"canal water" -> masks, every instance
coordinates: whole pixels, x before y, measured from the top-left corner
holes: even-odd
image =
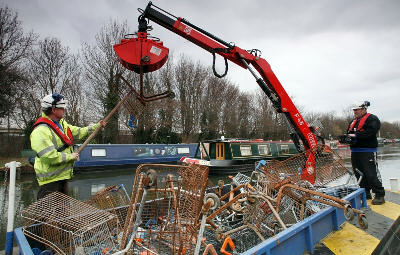
[[[130,194],[135,176],[135,169],[126,169],[124,170],[114,169],[101,172],[81,173],[77,174],[70,183],[70,195],[80,200],[86,200],[92,195],[102,188],[117,184],[123,184],[129,195]],[[400,144],[393,144],[378,148],[378,163],[382,178],[384,187],[390,190],[390,178],[397,178],[400,180]],[[21,211],[37,200],[36,197],[38,186],[33,175],[22,175],[20,179],[16,181],[15,216],[14,226],[19,228],[22,224],[21,216]],[[7,222],[8,194],[8,188],[4,180],[0,180],[0,250],[4,250]],[[349,158],[350,154],[348,150],[338,150],[337,152],[344,158],[347,167],[352,167]],[[215,186],[220,178],[211,177],[207,186]]]

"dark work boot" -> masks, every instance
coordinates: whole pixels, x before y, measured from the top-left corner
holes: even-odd
[[[371,203],[374,205],[380,205],[385,203],[384,197],[375,197],[372,201]]]

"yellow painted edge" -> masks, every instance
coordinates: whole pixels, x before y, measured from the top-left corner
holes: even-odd
[[[390,192],[393,193],[400,194],[400,191],[393,191],[389,189],[385,189],[385,190]]]
[[[340,230],[333,232],[322,240],[322,243],[331,250],[334,254],[339,255],[367,255],[371,254],[378,244],[380,240],[358,228],[346,222],[345,222]]]
[[[380,205],[372,205],[371,201],[367,199],[367,203],[373,211],[380,214],[385,216],[394,220],[396,220],[400,214],[400,205],[387,201],[384,204]]]

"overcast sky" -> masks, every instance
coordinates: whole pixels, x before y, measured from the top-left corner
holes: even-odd
[[[262,51],[262,57],[267,60],[288,94],[294,98],[296,106],[308,112],[335,112],[339,115],[355,101],[369,100],[371,104],[369,111],[377,115],[383,121],[400,121],[400,1],[370,0],[351,1],[347,0],[248,1],[240,0],[195,0],[191,1],[175,0],[155,0],[153,3],[173,14],[183,18],[228,42],[233,42],[239,47],[245,49],[257,48]],[[136,0],[67,0],[1,0],[9,7],[17,11],[26,31],[31,30],[39,34],[42,39],[49,36],[58,38],[74,52],[78,52],[83,42],[94,43],[94,37],[102,26],[115,19],[121,22],[127,20],[132,32],[137,30],[137,8],[145,8],[148,1]],[[175,56],[183,53],[211,67],[212,55],[197,46],[153,23],[152,35],[159,37]],[[228,77],[244,91],[254,91],[258,86],[249,72],[230,63]],[[217,64],[222,73],[224,63],[220,60]]]

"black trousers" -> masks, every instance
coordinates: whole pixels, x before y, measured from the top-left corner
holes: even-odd
[[[46,184],[40,186],[37,195],[37,200],[38,200],[44,197],[53,192],[55,192],[57,191],[68,195],[68,180],[60,180],[62,181],[58,181]]]
[[[376,197],[385,197],[385,191],[382,185],[381,177],[378,169],[377,158],[377,152],[351,152],[351,159],[353,170],[358,169],[364,175],[360,183],[360,187],[365,188],[367,194],[370,194],[371,189],[375,193]],[[354,171],[357,178],[360,176],[356,171]]]

